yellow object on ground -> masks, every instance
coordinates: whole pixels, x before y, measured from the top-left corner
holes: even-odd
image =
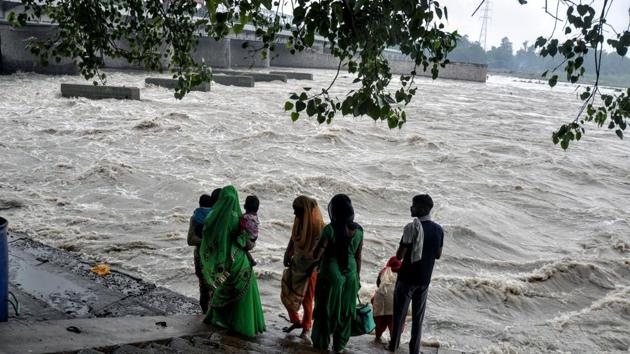
[[[111,274],[111,269],[109,265],[105,264],[99,264],[92,267],[91,270],[93,272],[100,276],[105,276],[109,274]]]

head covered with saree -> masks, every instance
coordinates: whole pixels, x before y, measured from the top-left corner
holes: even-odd
[[[298,196],[293,202],[293,209],[300,212],[300,216],[296,215],[292,229],[291,239],[296,250],[300,251],[310,256],[317,244],[324,225],[323,219],[317,201],[306,196]]]
[[[328,206],[328,211],[334,233],[338,243],[337,250],[337,259],[341,268],[347,268],[348,264],[348,255],[347,250],[349,242],[354,233],[353,231],[359,226],[354,221],[354,210],[350,198],[344,194],[336,194],[331,200]]]
[[[307,288],[317,262],[313,254],[319,240],[324,224],[320,209],[316,200],[305,196],[298,196],[293,202],[293,206],[296,216],[294,220],[291,236],[293,248],[292,260],[289,267],[284,270],[281,285],[281,301],[289,311],[297,312],[302,306]]]
[[[236,300],[248,290],[249,282],[252,272],[251,267],[240,244],[246,242],[238,235],[240,218],[242,214],[236,189],[232,186],[226,186],[221,191],[212,212],[205,220],[200,254],[203,275],[214,292],[211,301],[210,307],[219,307]]]

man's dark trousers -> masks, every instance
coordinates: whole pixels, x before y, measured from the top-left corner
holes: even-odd
[[[393,331],[389,345],[389,349],[393,351],[399,347],[401,334],[404,323],[408,310],[410,302],[412,302],[412,319],[411,340],[409,344],[409,350],[410,354],[420,354],[422,324],[424,316],[429,285],[412,285],[408,284],[403,281],[398,280],[395,287],[394,298],[394,306]]]

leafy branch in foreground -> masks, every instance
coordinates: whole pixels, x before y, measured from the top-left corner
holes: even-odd
[[[171,1],[166,5],[159,1],[128,0],[124,1],[112,0],[22,0],[25,10],[18,15],[11,13],[7,19],[15,26],[22,26],[29,22],[45,17],[58,26],[52,36],[45,40],[31,39],[28,44],[30,50],[46,66],[51,59],[59,62],[65,57],[73,60],[86,80],[92,80],[95,85],[106,81],[106,74],[100,71],[105,65],[105,57],[117,59],[122,58],[132,64],[141,65],[150,70],[162,71],[165,66],[173,72],[173,77],[180,82],[174,96],[181,99],[194,85],[211,80],[210,70],[202,63],[197,63],[191,58],[198,41],[197,29],[206,21],[193,18],[197,10],[195,1]]]
[[[407,119],[405,108],[417,91],[414,82],[416,70],[430,70],[434,79],[439,75],[439,70],[449,63],[447,56],[456,46],[459,33],[444,30],[449,11],[436,0],[208,0],[199,8],[197,0],[168,1],[164,0],[21,0],[27,11],[11,18],[16,25],[23,25],[42,16],[49,18],[58,26],[57,34],[48,40],[31,42],[30,49],[45,62],[51,58],[69,57],[77,64],[86,79],[106,79],[99,70],[104,67],[104,57],[121,58],[153,70],[162,70],[165,65],[179,81],[175,96],[181,99],[194,85],[212,78],[207,67],[193,60],[192,55],[202,33],[218,40],[243,31],[246,25],[251,25],[262,46],[255,50],[264,55],[275,49],[279,34],[289,35],[287,46],[292,54],[317,46],[316,38],[322,38],[339,63],[337,74],[329,87],[317,92],[306,89],[291,94],[284,107],[295,121],[302,116],[315,117],[319,123],[330,123],[339,111],[343,115],[367,115],[376,120],[385,120],[390,128],[402,127]],[[614,47],[620,56],[626,55],[630,41],[629,30],[611,35],[606,18],[613,0],[602,0],[603,5],[599,13],[590,5],[578,4],[570,0],[556,0],[556,13],[546,12],[559,22],[558,11],[561,4],[566,7],[565,34],[569,38],[562,43],[551,35],[549,39],[539,38],[536,43],[542,56],[561,56],[565,59],[551,73],[561,68],[566,72],[568,81],[575,83],[586,73],[584,56],[591,50],[595,52],[595,74],[598,80],[604,43]],[[622,138],[630,114],[628,92],[619,94],[602,93],[597,79],[595,84],[585,88],[581,95],[584,105],[574,121],[561,127],[553,135],[553,141],[566,149],[570,141],[579,140],[584,132],[584,122],[594,121],[601,126],[607,123]],[[416,64],[408,75],[401,75],[400,86],[391,91],[392,74],[383,50],[396,47]],[[347,69],[353,76],[356,87],[340,98],[332,95],[330,91],[341,69]],[[554,73],[548,81],[552,87],[557,83],[558,75]],[[527,0],[516,0],[522,5]]]
[[[584,126],[586,122],[594,122],[600,127],[608,122],[608,129],[614,129],[617,136],[622,139],[630,117],[630,88],[612,93],[602,92],[599,82],[604,44],[610,45],[622,58],[627,54],[630,43],[630,31],[617,32],[607,23],[606,17],[614,0],[603,0],[599,12],[590,5],[578,4],[568,0],[557,0],[556,9],[560,8],[561,3],[566,6],[566,17],[564,21],[564,34],[566,38],[562,43],[556,38],[548,39],[540,36],[535,43],[536,48],[541,48],[540,55],[544,57],[559,55],[562,59],[560,64],[552,69],[552,73],[562,67],[565,73],[568,82],[577,83],[587,72],[585,59],[590,50],[594,52],[595,82],[591,85],[584,86],[579,96],[583,103],[581,108],[573,121],[562,125],[559,129],[552,134],[552,140],[566,150],[572,140],[579,141],[585,132]],[[558,83],[559,74],[553,74],[548,80],[549,86],[553,87]],[[555,14],[550,14],[556,21],[560,21],[557,9]],[[607,38],[609,30],[614,33],[611,37]],[[543,77],[547,76],[550,72],[544,71]]]

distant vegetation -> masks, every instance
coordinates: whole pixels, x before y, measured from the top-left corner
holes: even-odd
[[[560,57],[542,57],[536,49],[534,43],[523,42],[514,55],[514,44],[505,36],[498,47],[494,46],[486,52],[477,42],[472,42],[467,36],[463,36],[458,41],[457,47],[449,55],[449,59],[456,62],[465,62],[481,64],[488,64],[489,69],[496,72],[505,72],[515,74],[515,76],[524,77],[540,78],[543,72],[557,67],[562,61]],[[630,58],[621,56],[616,52],[604,52],[602,56],[602,62],[599,83],[607,86],[630,87]],[[596,77],[592,74],[595,70],[595,53],[591,51],[584,56],[584,65],[587,70],[583,82],[594,82]]]

